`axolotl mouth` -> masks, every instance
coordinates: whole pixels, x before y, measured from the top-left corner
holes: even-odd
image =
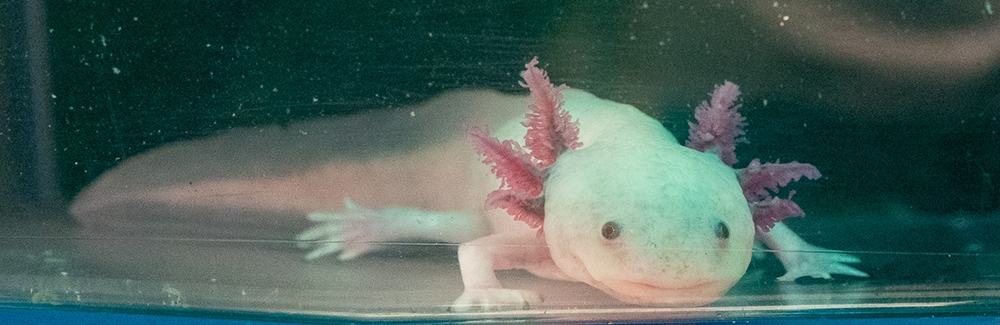
[[[720,299],[734,283],[729,281],[709,280],[679,284],[663,284],[633,280],[617,279],[607,279],[601,281],[597,286],[610,295],[622,301],[633,304],[654,306],[677,307],[689,307],[706,305]]]

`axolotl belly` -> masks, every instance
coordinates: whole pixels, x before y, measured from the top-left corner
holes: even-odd
[[[465,291],[454,303],[453,310],[531,306],[542,299],[534,292],[502,288],[493,270],[521,268],[543,277],[587,283],[627,303],[665,306],[693,306],[711,303],[721,297],[747,270],[757,229],[736,172],[715,152],[695,150],[682,145],[660,123],[631,106],[601,99],[581,90],[555,88],[562,111],[534,112],[543,115],[569,114],[578,145],[561,149],[559,142],[530,146],[532,156],[500,155],[492,158],[518,158],[528,165],[551,159],[541,168],[529,170],[540,185],[538,194],[506,196],[533,217],[516,222],[506,210],[487,207],[484,202],[500,189],[509,188],[521,179],[496,177],[510,170],[507,163],[484,164],[469,138],[468,125],[484,125],[495,131],[490,134],[500,140],[528,139],[569,125],[556,123],[531,130],[523,122],[527,108],[539,105],[532,87],[533,97],[503,95],[492,91],[463,91],[446,94],[414,108],[379,111],[324,121],[314,121],[282,127],[236,130],[214,137],[171,145],[131,158],[99,178],[77,197],[70,211],[88,229],[145,234],[251,239],[297,238],[314,250],[305,256],[310,259],[332,254],[345,261],[378,248],[377,244],[412,239],[459,243],[459,259]],[[819,263],[819,270],[787,264],[786,269],[810,269],[799,275],[825,276],[850,271],[828,269],[854,260],[848,257]],[[800,248],[812,248],[779,225],[775,227]],[[548,146],[557,157],[539,158],[540,148]],[[773,247],[783,238],[764,236]]]

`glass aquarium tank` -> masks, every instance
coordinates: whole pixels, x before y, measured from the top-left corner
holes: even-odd
[[[0,3],[0,315],[34,312],[38,319],[77,319],[76,311],[105,321],[140,315],[270,322],[820,322],[834,320],[1000,322],[1000,44],[1000,13],[993,0],[927,1],[390,1],[202,2],[25,0]]]

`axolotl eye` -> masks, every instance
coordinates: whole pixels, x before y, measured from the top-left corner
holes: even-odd
[[[602,236],[606,239],[611,240],[616,238],[620,235],[621,231],[619,226],[614,222],[607,222],[602,226],[601,231]]]
[[[715,229],[715,236],[719,239],[728,239],[730,235],[730,231],[728,227],[725,222],[719,221],[716,226]]]

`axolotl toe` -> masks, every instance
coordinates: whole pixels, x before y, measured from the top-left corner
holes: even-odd
[[[801,211],[789,200],[760,195],[758,189],[778,188],[801,176],[819,177],[806,167],[768,164],[733,170],[730,152],[742,119],[729,113],[723,118],[699,118],[702,127],[693,131],[692,140],[684,146],[657,121],[629,105],[604,100],[580,90],[552,86],[533,60],[523,74],[530,97],[502,95],[486,91],[458,92],[439,97],[413,109],[379,112],[277,128],[235,131],[215,137],[182,143],[145,153],[104,174],[77,197],[70,211],[87,229],[152,234],[253,238],[296,237],[312,259],[332,254],[345,261],[379,248],[376,244],[411,239],[461,243],[457,252],[465,291],[453,302],[452,311],[535,306],[542,300],[538,293],[501,287],[494,270],[520,268],[546,278],[583,282],[633,305],[696,306],[715,302],[744,275],[751,258],[755,236],[774,248],[813,249],[779,222]],[[790,276],[829,277],[830,273],[864,276],[863,272],[843,264],[857,261],[847,254],[831,253],[829,258],[804,258],[801,253],[778,254]],[[729,122],[728,128],[711,124],[716,120]],[[732,103],[715,103],[710,104],[728,109]]]

